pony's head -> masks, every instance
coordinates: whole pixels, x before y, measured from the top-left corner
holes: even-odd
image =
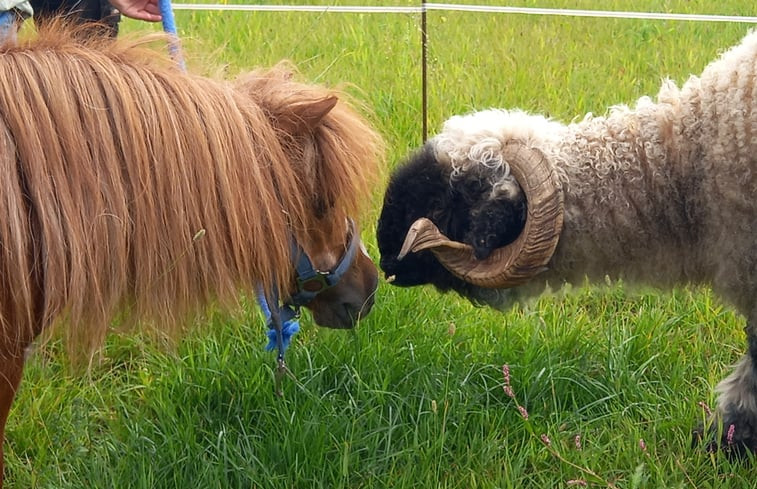
[[[237,89],[252,96],[275,128],[291,172],[273,179],[280,182],[277,192],[291,231],[290,244],[294,272],[287,289],[281,292],[296,306],[303,305],[312,311],[314,319],[319,325],[338,328],[351,328],[357,319],[368,313],[373,303],[379,275],[360,240],[359,230],[353,220],[364,204],[377,175],[378,163],[381,159],[382,144],[378,134],[344,101],[346,96],[316,85],[300,83],[294,79],[292,67],[283,62],[272,69],[252,72],[237,80]]]

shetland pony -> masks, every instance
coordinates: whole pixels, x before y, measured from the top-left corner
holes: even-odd
[[[156,36],[136,41],[85,40],[58,25],[30,40],[0,47],[0,343],[0,448],[9,410],[22,375],[25,348],[41,333],[60,323],[73,358],[86,359],[99,347],[116,313],[144,320],[169,336],[209,304],[234,308],[240,293],[260,286],[285,298],[294,294],[293,242],[309,257],[318,271],[333,270],[358,232],[350,223],[375,181],[382,150],[380,138],[362,118],[328,89],[297,82],[284,66],[250,73],[230,82],[181,72],[166,56],[147,46]],[[339,283],[307,303],[317,324],[348,328],[371,308],[377,281],[377,271],[361,247]]]

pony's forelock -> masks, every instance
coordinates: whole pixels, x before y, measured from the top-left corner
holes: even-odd
[[[305,212],[299,214],[309,220],[293,224],[297,228],[313,237],[319,235],[322,240],[327,240],[339,231],[346,218],[362,214],[367,208],[367,197],[372,191],[372,185],[378,180],[380,164],[385,149],[380,135],[371,128],[367,120],[354,109],[360,105],[345,92],[299,82],[297,70],[291,62],[284,61],[271,68],[255,70],[240,77],[236,83],[241,91],[252,94],[268,112],[274,125],[282,113],[302,104],[334,96],[338,97],[338,102],[308,134],[284,135],[285,150],[294,153],[304,150],[313,151],[320,164],[301,169],[300,190],[306,193],[307,205],[314,205],[323,212]]]

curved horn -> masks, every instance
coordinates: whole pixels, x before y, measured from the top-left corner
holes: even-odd
[[[519,141],[510,141],[503,146],[503,158],[510,166],[511,171],[525,193],[527,204],[527,215],[524,229],[515,241],[506,246],[497,249],[485,260],[476,260],[472,247],[466,244],[450,240],[427,218],[419,218],[409,229],[398,259],[404,257],[407,253],[430,249],[442,265],[459,278],[473,285],[490,288],[507,288],[522,284],[545,269],[554,252],[562,229],[563,219],[563,194],[550,163],[542,152]]]

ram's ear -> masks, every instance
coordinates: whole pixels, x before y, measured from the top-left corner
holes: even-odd
[[[310,131],[318,127],[325,116],[336,106],[339,98],[334,95],[330,95],[321,98],[305,100],[299,100],[283,108],[280,114],[278,114],[276,122],[282,129],[293,134],[299,134]]]

